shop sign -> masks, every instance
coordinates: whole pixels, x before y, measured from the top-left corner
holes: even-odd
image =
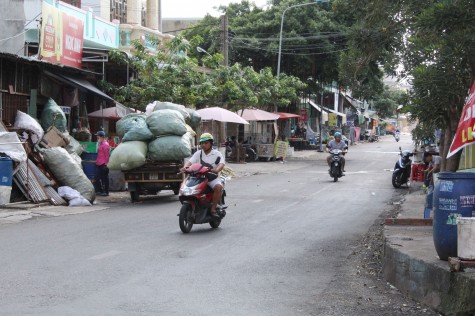
[[[83,44],[84,22],[80,19],[70,15],[43,1],[42,12],[42,19],[40,43],[40,59],[56,64],[60,64],[78,68],[81,68]]]
[[[475,139],[473,133],[475,130],[475,81],[466,100],[459,123],[456,133],[448,152],[447,159],[465,147],[474,143],[475,143]]]

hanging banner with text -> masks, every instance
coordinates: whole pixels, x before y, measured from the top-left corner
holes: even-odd
[[[475,143],[475,139],[472,133],[475,129],[475,81],[466,100],[459,123],[456,133],[451,145],[448,153],[447,158],[451,157],[453,155],[463,148],[474,143]]]
[[[78,68],[81,68],[83,44],[84,22],[80,19],[65,13],[53,6],[43,2],[42,11],[42,19],[40,43],[40,59],[56,64],[60,64]]]

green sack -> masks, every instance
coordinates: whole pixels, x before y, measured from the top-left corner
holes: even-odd
[[[108,164],[108,168],[112,170],[128,170],[136,168],[141,166],[145,164],[146,157],[147,153],[147,143],[142,141],[127,141],[119,144],[112,152]]]
[[[178,111],[183,115],[184,119],[188,122],[190,116],[186,108],[182,105],[169,102],[165,102],[155,101],[155,105],[153,111],[156,111],[166,109],[174,110]]]
[[[94,186],[84,173],[80,164],[78,164],[72,156],[62,147],[53,147],[42,151],[44,160],[51,171],[60,184],[63,185],[68,186],[76,190],[91,203],[95,200],[95,193]]]
[[[190,119],[188,120],[185,119],[186,123],[192,127],[193,129],[197,129],[199,126],[201,122],[201,118],[200,114],[196,111],[192,109],[186,108],[187,112],[189,113]]]
[[[146,121],[149,128],[153,135],[158,137],[163,136],[170,135],[174,135],[181,136],[187,132],[187,130],[184,118],[182,114],[175,110],[165,109],[163,110],[158,110],[153,112],[147,117]]]
[[[149,148],[148,155],[149,159],[156,161],[161,161],[180,160],[185,158],[191,156],[191,136],[188,132],[182,136],[166,136],[160,137],[149,143]]]
[[[125,116],[119,120],[116,124],[116,130],[119,136],[123,142],[132,141],[146,141],[150,140],[154,137],[152,133],[149,129],[146,122],[146,115],[142,114],[132,113]]]
[[[42,128],[46,131],[50,127],[54,125],[59,131],[64,132],[66,131],[67,122],[66,117],[63,111],[56,103],[53,99],[49,98],[42,111],[41,116],[41,124]]]

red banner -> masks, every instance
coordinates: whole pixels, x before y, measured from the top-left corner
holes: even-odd
[[[462,113],[456,133],[447,155],[447,159],[463,148],[474,143],[475,143],[475,139],[473,134],[472,134],[475,129],[475,82],[471,89],[462,112]]]
[[[42,20],[40,44],[40,59],[53,63],[66,65],[74,67],[81,68],[83,43],[84,22],[80,19],[62,12],[57,8],[43,1],[42,12]]]
[[[305,109],[300,109],[300,116],[298,120],[299,122],[303,122],[306,123],[307,119],[307,110]]]
[[[84,25],[83,21],[75,17],[69,15],[63,12],[63,44],[64,42],[61,63],[67,65],[74,67],[81,68],[82,60],[83,38]]]

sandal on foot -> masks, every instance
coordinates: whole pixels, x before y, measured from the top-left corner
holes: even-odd
[[[211,217],[217,218],[221,218],[220,217],[217,213],[216,210],[214,213],[210,212]]]

